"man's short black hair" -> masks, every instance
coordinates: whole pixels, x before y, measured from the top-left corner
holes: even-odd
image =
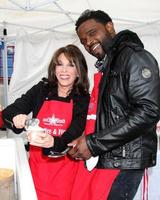
[[[75,24],[76,27],[75,28],[77,32],[78,27],[84,22],[90,19],[94,19],[94,20],[103,24],[107,24],[108,22],[112,22],[112,20],[110,16],[106,13],[104,11],[98,10],[96,11],[92,10],[88,10],[88,9],[84,11],[77,20]]]

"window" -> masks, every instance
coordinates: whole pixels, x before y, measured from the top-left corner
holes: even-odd
[[[13,70],[14,54],[14,46],[7,46],[7,58],[8,74],[8,79],[10,80]],[[3,47],[3,43],[0,43],[0,79],[3,80],[3,53],[2,55]]]

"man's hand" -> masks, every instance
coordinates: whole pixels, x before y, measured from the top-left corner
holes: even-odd
[[[68,144],[68,146],[72,147],[74,148],[70,148],[72,149],[68,151],[68,154],[73,158],[79,160],[83,159],[86,160],[90,158],[92,156],[90,151],[89,150],[87,145],[85,136],[82,136],[77,139]]]

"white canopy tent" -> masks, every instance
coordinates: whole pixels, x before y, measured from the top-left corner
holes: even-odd
[[[93,65],[96,60],[84,50],[78,39],[74,29],[74,24],[79,15],[86,9],[92,9],[96,10],[98,9],[106,11],[112,18],[115,25],[116,32],[119,32],[120,30],[129,29],[137,33],[143,42],[146,49],[150,51],[157,59],[160,64],[160,0],[133,0],[135,1],[123,0],[119,1],[115,0],[0,0],[0,41],[3,41],[5,46],[4,51],[3,65],[5,79],[4,80],[3,94],[4,98],[4,106],[13,101],[37,82],[44,76],[46,75],[48,63],[53,53],[56,49],[69,43],[72,43],[78,45],[84,53],[88,62],[90,77],[95,70]],[[8,86],[6,54],[6,46],[13,43],[14,43],[15,47],[14,70],[8,92]],[[159,196],[156,196],[148,200],[159,200]],[[156,195],[157,190],[156,186],[155,188],[154,195]],[[157,170],[155,177],[159,172]],[[92,77],[91,79],[91,87],[92,85]],[[140,200],[138,197],[136,200]]]
[[[0,0],[0,37],[5,43],[7,45],[15,41],[18,36],[25,32],[29,40],[36,41],[39,37],[41,41],[47,39],[49,37],[53,39],[52,47],[52,51],[64,44],[70,43],[74,43],[82,48],[76,35],[74,28],[74,24],[80,13],[87,9],[100,9],[105,11],[112,17],[115,24],[116,31],[118,32],[123,29],[129,29],[136,32],[140,37],[144,43],[146,48],[154,54],[158,61],[160,61],[160,0],[137,0],[133,1],[123,0],[120,1],[112,0],[113,1],[105,0],[33,0]],[[11,80],[12,90],[14,87],[14,95],[16,98],[15,91],[19,90],[19,86],[16,90],[17,85],[19,85],[20,77],[17,77],[17,71],[14,74],[14,82]],[[8,93],[7,78],[4,81],[4,105],[8,105]],[[32,74],[29,70],[24,72],[29,74],[30,77],[28,86],[35,83],[35,76],[32,80]],[[84,51],[87,57],[89,64],[93,65],[95,59],[91,57]],[[4,77],[7,76],[6,66],[6,60],[4,57]],[[40,75],[41,75],[46,73],[46,67],[40,70]],[[94,67],[90,68],[90,73],[94,72]],[[21,54],[21,58],[23,58],[27,55]],[[24,69],[21,63],[21,70]],[[17,65],[17,59],[15,58],[16,65]],[[38,69],[36,76],[38,78]],[[18,66],[15,66],[16,70],[17,70]],[[29,61],[27,64],[30,65]],[[21,79],[23,79],[22,75]]]
[[[31,32],[41,31],[45,30],[61,32],[67,34],[74,35],[74,23],[80,13],[86,9],[101,9],[109,13],[114,20],[118,29],[126,28],[131,28],[135,29],[141,26],[156,24],[160,22],[160,4],[159,0],[137,0],[133,1],[123,0],[119,1],[113,0],[112,1],[106,0],[49,0],[0,0],[0,22],[2,29],[5,25],[8,30],[8,36],[15,36],[15,32],[18,26],[27,28]],[[152,34],[152,31],[148,32]]]

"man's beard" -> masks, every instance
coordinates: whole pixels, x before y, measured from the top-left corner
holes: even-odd
[[[104,38],[101,44],[102,47],[105,54],[108,54],[109,49],[112,45],[112,38],[110,37],[109,39],[108,36]]]

